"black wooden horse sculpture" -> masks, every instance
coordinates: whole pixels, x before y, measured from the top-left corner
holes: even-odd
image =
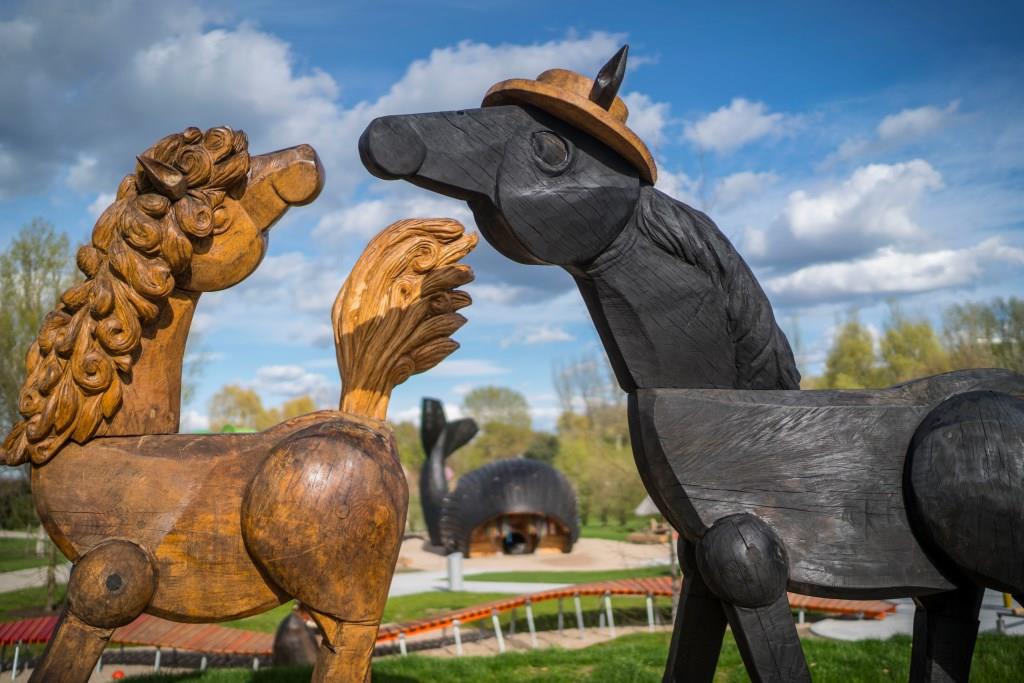
[[[634,456],[647,489],[663,513],[681,533],[685,582],[664,680],[711,681],[726,623],[730,624],[753,680],[797,681],[810,679],[786,598],[785,589],[826,597],[914,597],[917,603],[911,681],[967,681],[984,586],[1024,596],[1024,401],[1024,377],[993,369],[950,373],[879,391],[799,391],[799,375],[788,343],[759,284],[735,249],[707,216],[655,190],[656,167],[642,141],[625,125],[627,110],[616,94],[625,68],[625,48],[592,80],[569,71],[551,70],[533,80],[507,80],[492,87],[478,110],[382,117],[370,123],[359,142],[362,161],[376,177],[404,180],[468,202],[485,237],[503,254],[521,263],[562,265],[577,282],[621,385],[628,394]]]

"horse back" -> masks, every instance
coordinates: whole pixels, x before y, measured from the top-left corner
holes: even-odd
[[[692,539],[699,537],[719,518],[740,512],[752,512],[767,521],[785,542],[789,557],[791,589],[827,597],[892,597],[948,590],[953,585],[939,570],[911,529],[904,493],[904,469],[911,441],[921,420],[946,397],[965,391],[988,389],[1016,394],[1024,393],[1024,377],[1003,371],[982,370],[946,374],[879,391],[764,391],[655,389],[639,390],[631,399],[631,420],[639,438],[633,443],[639,466],[658,493],[655,500],[672,522]]]

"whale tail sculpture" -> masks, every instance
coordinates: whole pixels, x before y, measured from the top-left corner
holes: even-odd
[[[645,144],[626,124],[628,110],[618,93],[625,70],[626,50],[620,50],[595,78],[553,68],[532,79],[510,79],[492,86],[478,109],[381,117],[371,122],[360,138],[360,156],[369,171],[382,179],[400,179],[467,202],[484,237],[502,254],[523,264],[563,266],[577,283],[623,390],[629,393],[630,432],[638,470],[654,502],[680,533],[685,580],[664,681],[712,681],[726,624],[731,625],[750,677],[762,681],[808,681],[810,676],[786,599],[786,588],[823,597],[914,597],[917,603],[911,671],[912,681],[968,681],[983,587],[1024,594],[1024,404],[1023,376],[996,370],[974,370],[933,377],[878,391],[801,392],[794,357],[766,296],[747,264],[708,216],[654,189],[658,170]]]
[[[11,429],[0,452],[8,465],[30,462],[33,497],[42,523],[57,546],[73,562],[66,610],[31,680],[41,683],[85,683],[113,631],[144,612],[183,622],[222,621],[259,613],[293,598],[302,602],[321,630],[314,681],[368,681],[371,655],[404,529],[408,492],[390,428],[383,422],[392,388],[413,374],[431,368],[459,346],[448,337],[466,321],[457,311],[471,301],[455,288],[473,279],[470,267],[457,263],[477,242],[449,219],[399,221],[372,239],[339,294],[332,316],[343,387],[340,410],[321,410],[252,434],[177,434],[182,356],[192,315],[202,292],[232,287],[256,270],[267,249],[268,231],[289,207],[313,202],[324,184],[323,169],[313,149],[306,145],[250,157],[244,133],[220,126],[203,132],[193,127],[162,139],[139,157],[135,170],[122,181],[115,201],[98,219],[90,243],[78,252],[78,264],[87,279],[65,292],[27,353],[27,376],[18,406],[24,418]]]
[[[421,415],[421,442],[427,459],[420,473],[420,487],[421,503],[431,545],[438,547],[445,545],[441,529],[441,517],[444,500],[449,491],[448,480],[445,465],[448,457],[471,440],[480,429],[473,418],[464,418],[448,422],[442,402],[432,398],[424,398],[422,402]]]

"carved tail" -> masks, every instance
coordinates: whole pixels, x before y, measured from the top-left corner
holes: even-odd
[[[431,543],[434,547],[444,545],[441,533],[441,511],[444,499],[448,491],[448,482],[445,470],[445,461],[455,451],[470,441],[478,431],[478,426],[472,418],[465,418],[448,423],[441,401],[425,397],[422,402],[421,423],[421,441],[427,457],[420,474],[421,503]]]
[[[373,238],[356,263],[335,301],[332,313],[337,357],[342,381],[341,410],[383,421],[393,388],[413,375],[431,369],[460,346],[449,337],[467,321],[458,311],[472,303],[469,295],[454,288],[472,281],[473,274],[469,265],[457,263],[476,246],[478,236],[465,234],[464,227],[454,219],[404,219],[391,225]]]

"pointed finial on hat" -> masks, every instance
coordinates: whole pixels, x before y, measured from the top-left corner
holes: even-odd
[[[158,193],[174,201],[181,199],[187,191],[187,179],[174,168],[158,160],[143,155],[137,157],[148,181]]]
[[[607,110],[612,106],[620,87],[624,76],[628,51],[628,44],[626,44],[602,67],[594,81],[589,97],[590,100]]]

